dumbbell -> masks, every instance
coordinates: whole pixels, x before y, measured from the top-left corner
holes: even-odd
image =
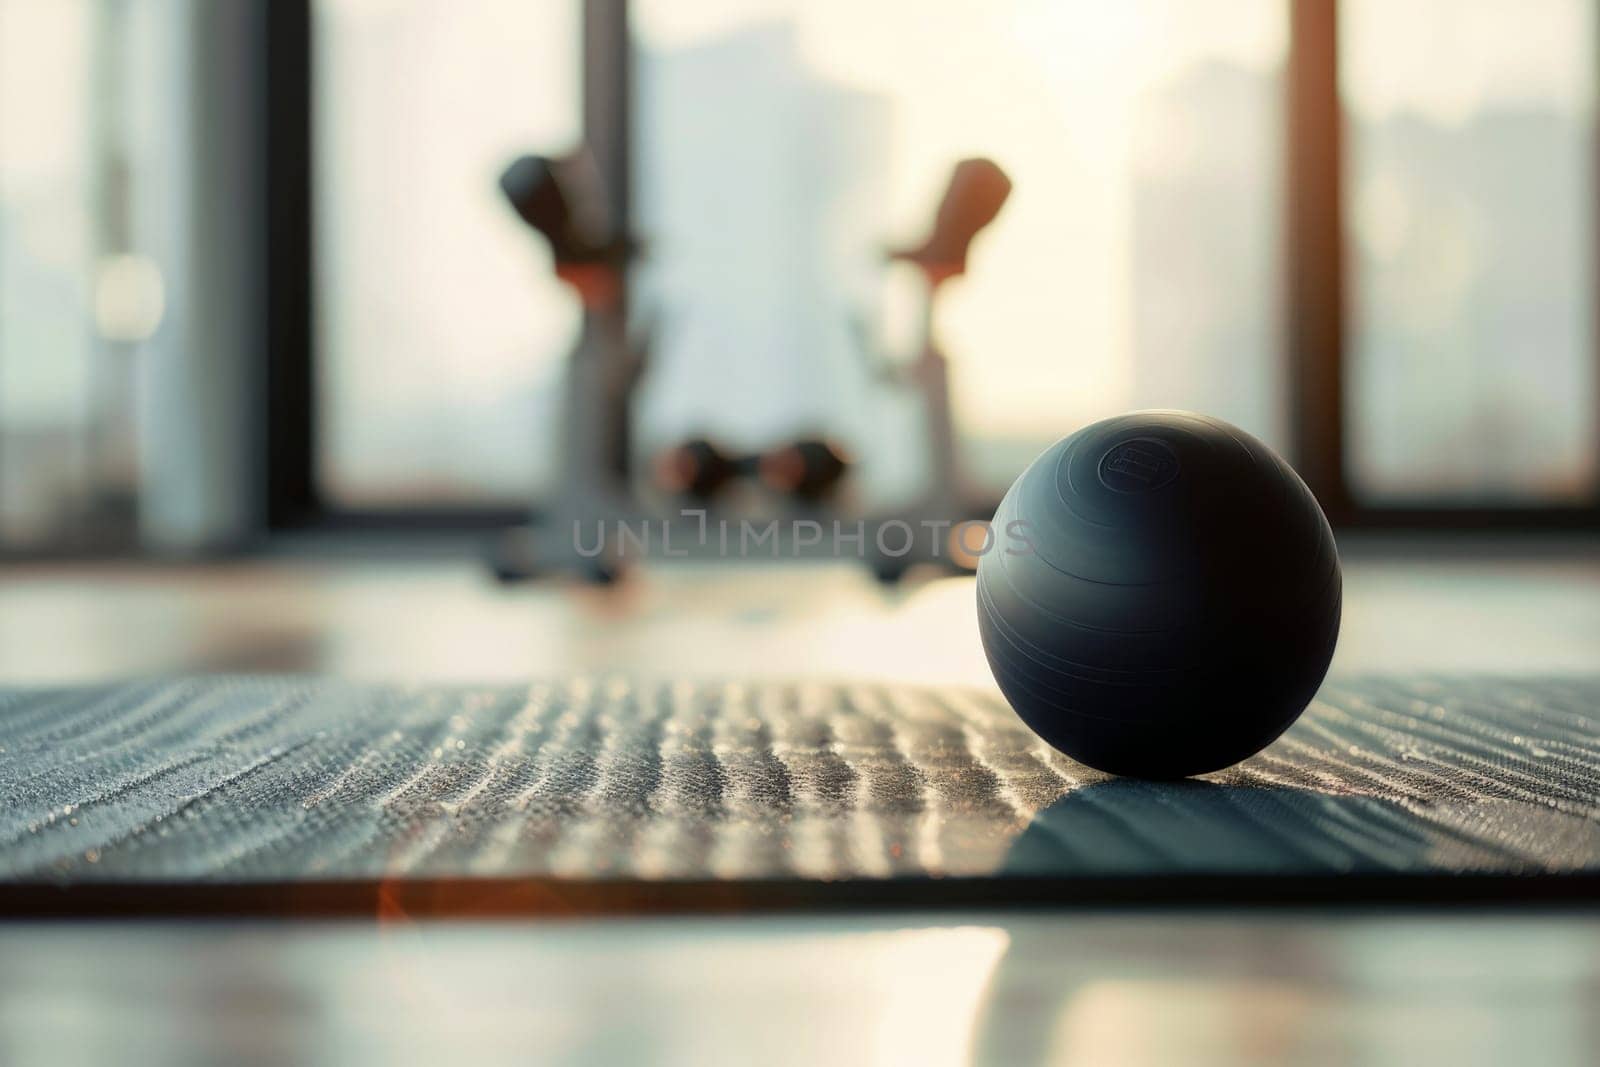
[[[663,492],[701,503],[708,502],[723,492],[733,481],[750,473],[756,462],[755,457],[733,455],[705,437],[695,437],[667,450],[657,456],[654,466],[654,483]]]
[[[761,482],[774,492],[808,504],[815,504],[830,496],[847,473],[851,464],[850,456],[837,444],[822,438],[805,438],[769,451],[760,457],[758,469]]]
[[[755,475],[768,491],[807,504],[817,504],[832,494],[849,469],[850,458],[840,445],[822,438],[804,438],[755,455],[734,455],[706,437],[695,437],[661,453],[654,463],[654,483],[663,492],[698,502],[709,502],[727,489],[736,479]]]

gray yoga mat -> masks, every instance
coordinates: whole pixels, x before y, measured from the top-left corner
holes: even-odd
[[[292,678],[186,678],[94,688],[0,691],[0,911],[144,908],[160,887],[188,889],[166,908],[272,909],[259,887],[344,884],[348,898],[322,898],[336,912],[374,898],[350,886],[447,886],[497,885],[537,909],[530,885],[581,908],[585,892],[624,908],[651,899],[649,888],[679,886],[733,906],[759,899],[728,888],[766,886],[779,906],[836,896],[855,902],[940,901],[927,887],[965,886],[951,900],[1072,899],[1075,884],[1142,896],[1141,887],[1209,884],[1252,897],[1277,880],[1337,901],[1341,885],[1371,887],[1371,876],[1537,879],[1600,875],[1600,679],[1412,678],[1332,679],[1299,722],[1266,751],[1227,772],[1179,783],[1109,779],[1046,748],[990,692],[861,684],[699,684],[578,678],[518,687],[371,686]],[[121,897],[92,892],[95,886],[132,887]]]

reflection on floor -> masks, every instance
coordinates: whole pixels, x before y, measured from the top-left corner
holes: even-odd
[[[1551,917],[1111,916],[980,913],[752,920],[618,920],[525,924],[104,924],[73,927],[0,925],[0,1062],[294,1063],[851,1064],[1211,1064],[1591,1064],[1600,1059],[1600,928],[1590,921]]]

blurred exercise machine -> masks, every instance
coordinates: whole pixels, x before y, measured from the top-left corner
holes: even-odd
[[[519,218],[549,243],[557,277],[572,288],[584,309],[580,336],[569,358],[563,404],[559,485],[529,526],[507,532],[493,550],[492,566],[499,579],[510,581],[561,573],[604,584],[618,578],[625,563],[617,525],[652,515],[644,497],[649,490],[684,505],[707,507],[740,482],[754,482],[797,514],[843,517],[836,499],[852,465],[847,451],[825,438],[802,438],[756,454],[734,455],[705,437],[692,438],[656,457],[647,479],[632,470],[631,403],[647,364],[650,335],[630,336],[620,296],[635,245],[609,223],[599,173],[586,153],[557,158],[523,156],[511,164],[501,177],[501,188]],[[870,531],[888,522],[904,523],[917,533],[903,552],[884,549],[884,539],[868,534],[863,555],[876,576],[892,583],[919,563],[969,571],[974,562],[955,540],[960,522],[990,518],[997,500],[974,489],[960,462],[949,391],[948,361],[933,337],[934,303],[944,283],[965,273],[972,239],[996,217],[1010,194],[1012,183],[996,164],[984,158],[957,163],[925,242],[890,252],[889,258],[914,265],[925,283],[920,350],[909,364],[892,361],[862,347],[876,380],[918,393],[924,412],[929,484],[908,509],[864,521]],[[576,532],[580,526],[595,533],[580,552]]]
[[[924,412],[929,481],[922,495],[906,512],[879,520],[900,519],[921,533],[924,522],[950,528],[943,545],[930,536],[917,536],[910,551],[898,556],[883,551],[880,539],[870,540],[869,564],[880,581],[897,581],[913,565],[928,563],[955,570],[971,570],[974,564],[956,541],[960,522],[990,519],[999,499],[974,487],[961,462],[950,394],[948,359],[938,345],[934,328],[934,308],[943,284],[965,273],[972,240],[995,219],[1011,193],[1012,183],[999,166],[984,157],[959,161],[952,173],[928,237],[920,246],[892,251],[889,258],[916,266],[924,283],[919,355],[908,365],[900,366],[880,358],[874,359],[876,376],[883,380],[918,392]]]
[[[610,545],[591,557],[575,550],[573,524],[627,513],[632,497],[630,404],[646,362],[648,339],[630,337],[620,296],[634,246],[628,235],[615,232],[606,210],[601,179],[591,157],[581,152],[560,159],[524,155],[503,172],[499,186],[520,219],[549,242],[556,276],[576,293],[582,309],[580,335],[567,363],[560,443],[558,486],[531,526],[510,531],[496,545],[491,562],[497,577],[509,581],[566,571],[589,581],[608,582],[618,577],[618,560]]]

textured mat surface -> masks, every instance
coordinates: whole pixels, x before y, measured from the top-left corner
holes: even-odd
[[[1326,876],[1348,872],[1511,873],[1600,870],[1600,680],[1376,679],[1331,682],[1288,735],[1243,765],[1203,781],[1157,784],[1105,778],[1042,746],[996,698],[984,693],[861,685],[646,685],[583,679],[520,688],[364,687],[309,680],[193,679],[104,688],[0,693],[0,880],[11,882],[244,881],[541,876],[580,879],[878,879],[895,875],[1164,875],[1189,872]]]

